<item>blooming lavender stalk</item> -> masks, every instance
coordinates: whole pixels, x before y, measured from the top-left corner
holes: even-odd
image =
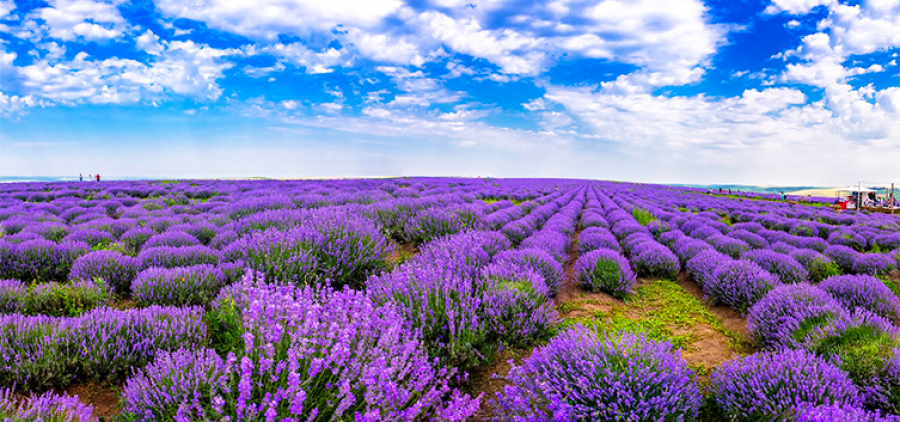
[[[828,362],[802,349],[773,352],[762,352],[729,361],[713,371],[710,378],[714,401],[729,420],[777,420],[787,415],[797,406],[846,405],[858,407],[861,403],[858,391],[845,372]]]
[[[575,272],[580,283],[595,292],[603,291],[620,298],[630,293],[635,282],[636,278],[627,259],[617,252],[606,249],[597,249],[581,256],[575,263]]]
[[[707,296],[716,302],[724,304],[746,315],[750,307],[765,296],[768,292],[780,285],[777,279],[753,262],[742,260],[738,260],[726,263],[719,267],[712,278],[704,285]]]
[[[209,264],[186,267],[179,267],[170,269],[162,268],[151,268],[140,272],[132,284],[133,297],[142,306],[153,305],[176,306],[207,306],[226,283],[225,274]]]
[[[148,421],[197,417],[203,420],[375,420],[394,421],[437,420],[462,421],[476,412],[478,401],[448,386],[453,371],[437,369],[424,352],[421,338],[392,304],[377,305],[362,293],[347,289],[338,293],[327,287],[271,285],[255,281],[245,289],[239,302],[249,304],[243,312],[243,349],[223,360],[210,350],[183,351],[165,355],[129,380],[124,390],[125,412],[132,412],[138,421]]]
[[[678,352],[673,351],[670,344],[648,340],[642,336],[626,332],[600,340],[587,328],[577,325],[553,338],[546,346],[539,348],[520,366],[512,368],[507,379],[510,383],[491,403],[495,411],[494,421],[535,421],[542,420],[565,421],[599,420],[670,421],[692,420],[696,418],[702,397],[691,372]]]
[[[490,333],[503,343],[519,347],[524,347],[547,337],[558,319],[555,309],[548,304],[549,292],[542,276],[529,267],[507,261],[488,265],[483,269],[482,274],[486,281],[483,315]]]
[[[819,287],[836,299],[844,306],[849,309],[862,308],[895,322],[900,322],[900,299],[878,278],[865,275],[846,275],[830,277],[824,280]]]
[[[95,251],[80,257],[76,260],[68,278],[75,280],[92,280],[99,278],[103,280],[118,293],[124,294],[130,292],[130,286],[141,266],[138,260],[115,251]]]
[[[24,301],[27,295],[27,287],[21,281],[12,279],[0,280],[0,313],[11,313],[18,312],[22,309]]]
[[[11,388],[0,389],[0,418],[4,421],[27,422],[96,422],[100,420],[93,416],[93,408],[80,402],[77,397],[47,393],[27,398],[18,397]]]
[[[547,286],[549,296],[556,296],[562,284],[564,272],[562,265],[545,251],[537,248],[528,248],[530,249],[509,250],[501,252],[494,256],[493,261],[495,263],[511,262],[528,266],[542,275]]]

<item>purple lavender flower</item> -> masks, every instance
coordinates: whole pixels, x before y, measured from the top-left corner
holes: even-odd
[[[150,248],[160,246],[178,247],[199,245],[201,243],[194,236],[182,231],[172,231],[170,227],[168,231],[154,235],[142,246],[145,248]]]
[[[835,405],[857,407],[861,404],[858,391],[844,371],[805,350],[800,349],[772,352],[762,352],[729,361],[714,371],[711,376],[713,399],[729,420],[775,420],[786,415],[799,406]]]
[[[774,289],[750,308],[747,318],[747,329],[764,348],[795,348],[800,347],[809,333],[817,327],[843,316],[845,311],[841,304],[833,298],[825,291],[809,284],[802,283],[782,286]]]
[[[575,262],[574,271],[581,284],[595,292],[603,291],[620,298],[631,292],[636,280],[635,274],[632,272],[630,264],[626,258],[617,252],[606,249],[599,249],[583,255]]]
[[[138,260],[114,251],[95,251],[80,257],[76,260],[69,275],[70,280],[93,280],[98,277],[103,280],[118,293],[126,293],[130,291],[130,287],[141,265]]]
[[[27,294],[27,287],[21,281],[12,279],[4,279],[0,281],[0,313],[12,313],[21,311]]]
[[[556,312],[548,303],[549,291],[541,275],[527,266],[508,261],[489,264],[482,271],[482,276],[486,279],[483,315],[490,333],[503,343],[521,347],[529,345],[536,340],[546,338],[558,320]]]
[[[823,253],[825,255],[832,259],[843,271],[848,272],[853,271],[854,263],[859,259],[861,254],[847,246],[839,245],[832,245],[825,249]]]
[[[723,263],[716,271],[713,277],[704,284],[704,290],[709,298],[716,302],[729,306],[743,314],[747,313],[748,309],[761,299],[770,291],[780,285],[776,278],[753,262],[742,260]]]
[[[752,261],[768,272],[778,278],[781,283],[790,284],[805,282],[809,281],[809,275],[805,268],[789,256],[768,250],[760,249],[744,252],[740,258]]]
[[[830,277],[824,280],[818,287],[832,296],[846,308],[852,310],[856,308],[861,308],[893,321],[900,322],[900,299],[879,279],[873,276],[863,275],[845,275]]]
[[[669,343],[648,340],[642,336],[626,332],[601,340],[586,328],[577,325],[553,338],[547,345],[536,350],[522,365],[511,369],[507,378],[510,383],[491,403],[495,411],[494,421],[520,420],[525,421],[551,420],[558,421],[607,420],[692,420],[696,418],[702,397],[691,372],[678,352],[674,351]]]
[[[121,235],[120,241],[123,245],[128,253],[132,255],[137,255],[140,251],[145,243],[153,236],[157,233],[149,228],[141,227],[136,227],[130,229]]]
[[[896,261],[887,255],[880,253],[868,253],[859,255],[853,264],[852,269],[854,273],[870,275],[886,275],[897,267]]]
[[[152,305],[175,306],[207,306],[225,284],[226,280],[222,272],[209,264],[185,267],[167,268],[151,268],[140,272],[135,279],[131,287],[135,300],[142,306]]]
[[[709,244],[703,241],[696,239],[684,237],[674,242],[671,246],[672,250],[682,263],[685,264],[691,259],[703,251],[709,251],[714,249]]]
[[[842,272],[839,266],[826,256],[813,250],[805,249],[796,249],[788,254],[804,267],[808,273],[812,282],[819,282],[830,276],[836,275],[840,275]]]
[[[689,259],[685,265],[686,270],[690,273],[693,279],[699,284],[704,291],[707,285],[714,281],[715,274],[719,267],[733,260],[730,257],[714,250],[708,250],[697,253],[693,258]]]
[[[186,351],[165,355],[129,380],[125,388],[124,407],[142,421],[175,419],[180,415],[216,420],[282,420],[289,418],[300,420],[386,420],[399,421],[430,420],[463,421],[477,411],[478,401],[448,386],[454,371],[437,368],[424,352],[422,339],[392,304],[376,305],[365,294],[348,289],[338,292],[325,288],[268,285],[258,281],[245,285],[240,303],[248,304],[243,311],[244,343],[238,354],[222,359],[210,350]]]
[[[720,234],[704,239],[709,243],[718,251],[735,259],[739,258],[741,254],[751,249],[750,245],[741,240],[725,236]]]
[[[146,248],[141,251],[137,258],[144,269],[154,267],[169,268],[198,265],[206,264],[213,265],[217,264],[219,260],[219,253],[211,248],[200,245],[178,247],[159,246],[157,247]]]
[[[98,418],[92,416],[93,408],[89,405],[82,404],[77,397],[65,395],[57,395],[50,392],[28,398],[19,397],[12,389],[7,388],[0,390],[0,416],[5,421],[28,422],[99,422]]]
[[[896,415],[900,415],[900,348],[894,348],[891,354],[884,362],[877,372],[866,384],[862,389],[862,393],[868,407],[881,410],[888,414]]]
[[[668,248],[652,240],[634,247],[631,251],[631,262],[637,272],[642,275],[649,277],[666,278],[666,279],[675,280],[681,267],[679,260]]]
[[[552,297],[558,293],[562,283],[564,274],[562,265],[545,251],[540,249],[532,248],[527,249],[511,250],[501,252],[494,256],[492,262],[496,263],[511,262],[522,265],[525,265],[538,272],[543,277],[548,290],[548,295]]]

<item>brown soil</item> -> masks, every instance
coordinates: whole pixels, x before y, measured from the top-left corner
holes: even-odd
[[[738,334],[746,337],[748,334],[746,320],[740,313],[728,307],[720,305],[710,305],[699,285],[691,277],[686,271],[682,271],[679,275],[677,282],[683,289],[704,303],[713,315],[720,319],[724,327]]]
[[[77,396],[82,403],[92,405],[93,407],[93,415],[107,419],[122,412],[119,408],[119,398],[115,387],[103,387],[90,383],[88,384],[74,384],[67,387],[64,391],[65,394]]]
[[[495,399],[497,393],[502,391],[507,384],[506,377],[512,367],[511,362],[519,366],[532,353],[533,349],[525,350],[504,350],[494,358],[493,362],[489,365],[478,369],[469,375],[469,382],[465,390],[470,394],[475,395],[482,394],[478,411],[472,416],[468,418],[468,422],[487,421],[493,416],[493,412],[488,403],[490,399]]]
[[[120,298],[109,302],[108,307],[119,310],[125,310],[136,307],[136,301],[130,298]]]
[[[419,251],[417,246],[411,243],[398,243],[398,248],[396,248],[388,259],[388,262],[393,263],[399,262],[402,258],[416,255]]]

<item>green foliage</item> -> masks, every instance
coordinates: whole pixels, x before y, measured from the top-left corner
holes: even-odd
[[[583,280],[585,285],[590,286],[591,290],[595,292],[605,291],[606,292],[612,292],[613,296],[621,299],[625,297],[626,293],[618,289],[622,275],[622,271],[617,262],[606,259],[599,259],[592,271],[588,276],[590,280]]]
[[[632,214],[639,224],[645,226],[651,222],[658,219],[652,215],[649,211],[640,208],[636,208],[632,210]]]
[[[111,298],[110,288],[103,280],[98,278],[92,281],[75,284],[62,284],[54,282],[30,286],[24,301],[24,314],[31,315],[41,315],[71,317],[78,316],[91,309],[108,304]]]
[[[813,347],[813,351],[824,356],[835,356],[840,358],[840,368],[848,372],[851,379],[858,384],[864,385],[871,377],[875,373],[883,366],[884,362],[892,356],[893,349],[900,346],[900,342],[889,335],[870,326],[854,327],[843,332],[838,336],[831,336],[819,342]]]
[[[205,313],[203,320],[206,325],[210,343],[210,347],[223,356],[230,352],[239,352],[243,343],[241,336],[244,331],[242,321],[242,317],[236,304],[234,298],[229,295],[222,299],[210,310]]]
[[[807,268],[810,278],[814,282],[819,282],[831,276],[842,275],[843,271],[837,263],[833,262],[824,263],[822,259],[817,259],[809,263]]]
[[[651,339],[669,341],[676,348],[690,348],[698,339],[695,327],[704,324],[729,338],[732,347],[743,352],[749,343],[741,335],[725,328],[720,319],[711,313],[706,306],[676,283],[668,280],[656,280],[643,285],[636,289],[635,293],[626,299],[624,305],[615,306],[607,312],[595,312],[593,324],[590,318],[567,318],[560,324],[560,329],[579,323],[586,326],[595,325],[599,334],[605,332],[614,334],[621,330],[629,330],[642,333]],[[581,305],[590,302],[582,300],[557,305],[558,311],[564,314],[582,309]]]

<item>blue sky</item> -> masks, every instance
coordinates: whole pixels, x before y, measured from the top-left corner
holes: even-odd
[[[110,177],[317,177],[405,175],[579,177],[652,182],[838,185],[857,181],[884,182],[897,177],[900,160],[900,0],[851,1],[819,0],[607,0],[603,1],[443,0],[195,0],[86,0],[20,1],[0,0],[0,175],[67,176],[99,172]]]

